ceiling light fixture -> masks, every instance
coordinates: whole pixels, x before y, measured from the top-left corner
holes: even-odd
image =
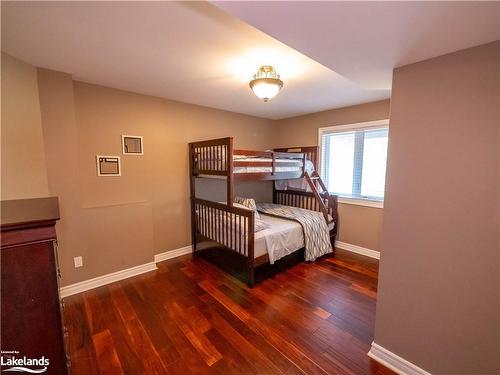
[[[278,94],[279,90],[283,87],[283,81],[280,80],[280,77],[272,66],[261,66],[258,70],[257,74],[254,75],[254,79],[250,81],[249,85],[252,90],[257,97],[261,98],[265,102],[267,102]]]

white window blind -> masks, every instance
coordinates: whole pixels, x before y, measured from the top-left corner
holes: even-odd
[[[338,130],[330,128],[320,130],[321,156],[321,176],[329,191],[340,196],[356,199],[383,200],[384,196],[388,137],[388,126],[351,128],[347,130]]]

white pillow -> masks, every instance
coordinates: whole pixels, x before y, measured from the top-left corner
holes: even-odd
[[[258,213],[255,209],[254,220],[254,232],[257,232],[270,228],[270,225],[264,221],[260,219],[260,215],[258,218]],[[250,208],[239,203],[233,203],[234,208],[235,207],[242,208],[247,210],[251,210]]]
[[[260,219],[260,216],[257,210],[256,204],[254,199],[250,198],[236,197],[235,198],[234,200],[235,204],[240,204],[251,210],[253,210],[255,213],[255,217],[256,219]]]
[[[233,203],[233,207],[241,208],[247,210],[252,211],[252,209],[242,204],[238,203]],[[224,200],[223,202],[217,202],[225,205],[227,204]]]
[[[258,214],[256,210],[255,212],[254,219],[254,232],[257,232],[266,229],[270,228],[269,224],[261,220],[260,217],[257,217]],[[251,209],[250,208],[239,203],[233,203],[233,206],[236,207],[251,211]],[[226,202],[220,202],[218,203],[226,204]]]
[[[252,211],[252,209],[242,204],[238,203],[234,202],[236,203],[233,203],[233,206],[236,207],[251,211]]]

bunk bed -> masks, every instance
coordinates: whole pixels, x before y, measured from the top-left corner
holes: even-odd
[[[289,239],[306,237],[302,229],[304,223],[273,216],[273,211],[283,206],[292,207],[305,214],[315,211],[314,217],[322,216],[328,227],[329,240],[333,248],[338,229],[337,197],[328,193],[327,189],[317,172],[318,156],[318,147],[279,148],[272,151],[261,151],[233,149],[233,138],[229,137],[189,143],[190,194],[191,206],[191,218],[193,253],[202,255],[213,249],[221,250],[229,258],[238,258],[246,271],[248,284],[252,287],[255,282],[255,269],[274,260],[266,250],[262,232],[254,232],[256,213],[234,203],[234,183],[240,181],[267,181],[305,179],[307,189],[299,190],[291,189],[286,186],[278,189],[273,182],[273,204],[265,207],[272,206],[266,220],[268,224],[280,231],[280,235]],[[226,180],[226,202],[215,202],[196,197],[196,178],[221,178]],[[229,260],[224,255],[222,261]]]

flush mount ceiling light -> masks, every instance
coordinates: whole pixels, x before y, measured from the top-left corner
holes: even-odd
[[[249,85],[252,90],[257,97],[261,98],[265,102],[267,102],[278,94],[279,90],[283,87],[283,81],[280,80],[280,77],[272,66],[261,66],[258,71],[254,76],[254,79],[250,81]]]

